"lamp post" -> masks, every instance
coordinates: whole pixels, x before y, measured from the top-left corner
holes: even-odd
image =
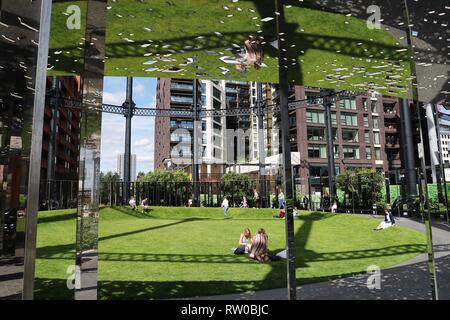
[[[277,32],[278,48],[279,76],[280,106],[282,139],[283,162],[283,177],[286,205],[285,212],[286,210],[285,227],[286,233],[287,267],[287,278],[288,300],[296,300],[296,271],[295,267],[294,238],[293,203],[293,189],[290,140],[289,123],[288,100],[289,87],[287,70],[288,66],[287,61],[286,37],[284,9],[284,0],[275,0],[275,5]]]

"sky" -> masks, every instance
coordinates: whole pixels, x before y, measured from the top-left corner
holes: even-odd
[[[102,118],[101,159],[101,171],[106,172],[110,171],[117,172],[117,155],[124,152],[125,117],[121,115],[103,113]],[[131,153],[136,155],[136,173],[153,171],[154,153],[154,127],[155,121],[154,117],[146,117],[136,116],[132,118],[132,136],[131,140],[132,144]],[[138,108],[155,108],[156,98],[156,78],[136,78],[133,78],[133,100]],[[104,77],[103,102],[105,104],[122,105],[125,100],[126,81],[126,77]]]

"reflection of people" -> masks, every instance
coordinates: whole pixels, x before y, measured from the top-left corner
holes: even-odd
[[[224,208],[224,218],[227,218],[228,216],[227,214],[229,206],[229,199],[228,201],[227,197],[224,197],[223,201],[221,206]]]
[[[250,258],[255,259],[261,262],[268,261],[269,259],[268,252],[268,236],[263,228],[259,228],[257,233],[253,238],[249,256]]]
[[[251,36],[244,43],[244,48],[237,52],[236,55],[238,63],[235,65],[237,70],[241,72],[245,72],[249,67],[253,67],[258,70],[262,65],[263,53],[260,40]]]

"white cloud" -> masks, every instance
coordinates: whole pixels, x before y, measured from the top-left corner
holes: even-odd
[[[103,102],[104,104],[121,105],[124,103],[125,99],[125,92],[123,91],[118,91],[114,92],[104,92],[103,95]]]
[[[133,146],[136,147],[146,147],[151,144],[151,141],[149,139],[145,138],[141,139],[140,139],[135,142]]]
[[[133,88],[133,94],[136,94],[140,96],[144,96],[144,95],[146,91],[146,87],[141,83],[134,83]]]

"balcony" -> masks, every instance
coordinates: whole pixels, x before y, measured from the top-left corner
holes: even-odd
[[[393,119],[398,117],[397,112],[393,109],[385,108],[384,111],[384,117],[386,118]]]
[[[389,125],[385,127],[385,132],[387,133],[391,133],[395,134],[399,132],[398,131],[397,127],[396,127],[392,125]]]
[[[192,105],[193,103],[193,98],[191,97],[185,97],[175,96],[171,96],[171,103],[178,103]]]
[[[175,90],[188,91],[192,92],[193,90],[193,86],[188,84],[172,83],[171,84],[171,90]]]

